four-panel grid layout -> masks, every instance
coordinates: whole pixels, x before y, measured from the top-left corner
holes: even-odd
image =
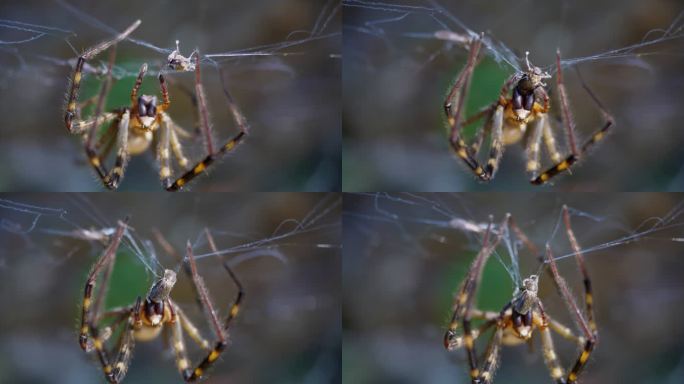
[[[0,159],[0,356],[0,383],[471,383],[680,383],[684,378],[684,284],[684,143],[681,86],[684,82],[684,8],[677,0],[581,3],[419,0],[209,0],[196,2],[55,0],[34,2],[8,1],[0,5]]]

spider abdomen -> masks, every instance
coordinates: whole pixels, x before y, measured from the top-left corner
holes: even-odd
[[[152,326],[144,325],[139,329],[135,330],[134,335],[135,340],[143,342],[152,340],[159,336],[163,327],[161,326]]]

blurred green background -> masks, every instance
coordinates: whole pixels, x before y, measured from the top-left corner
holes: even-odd
[[[206,227],[212,231],[219,249],[225,249],[287,233],[308,216],[309,226],[302,227],[297,233],[258,247],[262,255],[238,263],[233,269],[243,284],[246,294],[241,313],[230,331],[231,344],[207,375],[206,383],[308,383],[339,382],[341,345],[340,270],[340,196],[336,194],[194,194],[172,195],[161,192],[157,194],[3,194],[0,198],[0,244],[0,305],[3,309],[0,319],[0,383],[90,383],[105,382],[98,359],[81,351],[77,340],[83,289],[88,272],[102,252],[101,244],[68,237],[64,234],[78,227],[89,229],[115,226],[117,220],[129,214],[133,234],[140,243],[154,239],[152,229],[159,229],[182,256],[186,242],[191,240],[196,256],[209,251],[201,231]],[[125,383],[183,383],[176,369],[173,353],[164,347],[163,336],[150,342],[137,344]],[[122,246],[118,252],[107,303],[108,307],[133,303],[138,295],[146,295],[153,280],[141,261],[129,248]],[[223,319],[237,291],[217,256],[198,259],[199,274],[204,278],[215,306]],[[209,340],[213,333],[196,302],[191,282],[182,272],[171,295]],[[64,210],[64,214],[46,211],[34,224],[35,215],[7,208],[11,202]],[[179,261],[164,251],[154,242],[159,264],[155,273],[162,274],[162,268],[175,269]],[[196,363],[205,355],[186,337],[190,359]],[[227,254],[224,259],[235,261],[247,252]],[[286,262],[263,255],[279,252]]]
[[[682,236],[684,232],[684,194],[559,194],[555,193],[519,194],[480,193],[442,194],[381,194],[345,195],[343,223],[344,242],[343,265],[343,383],[470,383],[465,350],[447,352],[441,343],[450,318],[453,298],[479,248],[480,238],[446,226],[453,217],[485,224],[491,214],[498,223],[508,211],[537,246],[542,247],[548,241],[557,257],[572,252],[562,226],[554,235],[562,204],[573,208],[572,224],[579,243],[586,250],[653,227],[658,217],[668,221],[669,229],[652,232],[635,242],[584,253],[593,286],[599,343],[579,381],[583,383],[681,383],[684,378],[684,332],[681,327],[684,297],[684,266]],[[539,340],[535,334],[532,352],[526,346],[504,347],[495,383],[544,383],[552,381],[543,360]],[[477,299],[479,309],[498,311],[512,298],[513,281],[496,256],[492,256],[485,268]],[[574,329],[573,321],[548,276],[540,277],[540,297],[547,313]],[[577,296],[583,292],[580,277],[572,257],[558,261],[560,272]],[[578,357],[577,347],[554,334],[553,338],[563,366],[568,369]],[[520,251],[519,270],[523,278],[537,272],[538,263],[528,253]],[[498,254],[507,266],[511,264],[504,246],[499,246]],[[477,347],[481,354],[487,341],[479,340]]]
[[[439,1],[449,14],[438,14],[430,1],[383,1],[409,7],[401,9],[378,5],[358,6],[360,2],[349,0],[344,9],[344,87],[343,134],[344,138],[343,187],[346,191],[529,191],[540,188],[529,184],[521,145],[512,145],[505,151],[497,177],[488,184],[479,183],[450,149],[445,131],[443,100],[467,60],[465,49],[425,36],[447,28],[459,33],[464,32],[447,17],[454,16],[475,32],[484,32],[506,45],[521,59],[528,50],[533,64],[545,68],[554,65],[556,48],[560,49],[564,59],[583,57],[606,52],[660,36],[684,9],[678,0],[615,0],[599,2],[543,1]],[[572,176],[565,175],[556,179],[551,190],[576,191],[684,191],[684,153],[680,149],[684,141],[682,100],[684,36],[676,40],[635,51],[643,56],[632,55],[619,60],[589,61],[579,65],[584,79],[615,119],[614,132],[575,169]],[[469,95],[468,112],[472,113],[495,100],[505,79],[514,72],[505,62],[499,65],[489,55],[476,70]],[[584,140],[602,124],[601,114],[583,90],[574,70],[565,68],[565,81],[580,140]],[[558,140],[564,144],[565,134],[560,126],[556,131]],[[548,82],[555,98],[555,78]],[[552,109],[559,107],[552,98]]]
[[[230,1],[206,0],[192,2],[144,1],[91,2],[75,0],[67,2],[85,15],[120,31],[140,17],[142,24],[131,36],[165,49],[173,49],[178,38],[183,55],[188,55],[196,46],[204,54],[233,52],[281,42],[303,39],[317,26],[317,36],[329,36],[282,49],[291,55],[217,58],[226,75],[229,89],[250,124],[251,130],[244,144],[191,186],[194,191],[252,190],[257,191],[339,191],[341,151],[340,124],[341,14],[335,3],[327,0]],[[45,36],[20,44],[0,43],[0,114],[7,117],[1,128],[0,160],[5,166],[0,171],[0,191],[99,191],[104,188],[86,162],[80,139],[67,133],[63,121],[63,110],[68,78],[74,66],[62,63],[76,57],[65,38],[79,51],[112,36],[78,18],[57,1],[6,1],[0,4],[0,19],[35,24],[72,31],[75,35],[52,30]],[[157,71],[169,54],[123,41],[117,48],[117,65],[134,75],[120,78],[108,99],[109,108],[127,105],[136,74],[142,63],[149,63],[148,75],[143,84],[143,92],[158,95]],[[204,62],[203,79],[215,140],[221,143],[238,131],[226,105],[216,68]],[[132,158],[120,190],[161,190],[154,152]],[[194,110],[188,97],[180,87],[193,88],[193,73],[169,74],[171,101],[170,117],[189,131],[194,128]],[[37,34],[8,27],[0,25],[0,41],[7,42],[29,39]],[[204,158],[202,138],[186,141],[185,148],[191,159]],[[86,75],[81,100],[96,93],[101,80]],[[107,61],[107,51],[91,62],[97,66]]]

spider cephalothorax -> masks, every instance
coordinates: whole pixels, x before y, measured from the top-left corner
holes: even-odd
[[[232,99],[221,78],[230,111],[237,124],[239,132],[219,148],[214,147],[205,99],[200,74],[200,53],[196,50],[187,58],[181,54],[176,40],[176,50],[169,55],[164,70],[195,71],[195,107],[199,109],[200,120],[199,125],[203,133],[207,155],[188,169],[190,163],[184,154],[180,138],[191,138],[192,136],[175,123],[167,112],[171,104],[164,74],[160,72],[158,78],[161,91],[161,105],[155,95],[137,95],[148,68],[147,64],[142,65],[131,92],[129,105],[107,112],[102,111],[112,80],[111,72],[114,59],[113,50],[105,78],[99,95],[83,102],[78,102],[78,93],[85,63],[107,49],[128,37],[140,24],[139,19],[121,34],[112,40],[106,41],[86,50],[78,59],[72,76],[65,116],[65,124],[70,133],[84,136],[85,151],[91,164],[106,187],[110,189],[117,189],[122,179],[130,156],[144,153],[156,139],[156,148],[160,179],[165,189],[173,191],[181,189],[190,181],[204,172],[219,157],[231,151],[241,142],[247,131],[246,120]],[[104,163],[115,144],[118,148],[114,167],[108,170]],[[94,115],[86,119],[81,119],[81,109],[90,104],[96,104]],[[176,176],[171,162],[172,156],[182,171],[181,176]],[[108,126],[104,132],[99,132],[102,124]]]
[[[538,287],[539,275],[532,275],[522,281],[522,285],[514,292],[511,300],[498,312],[481,310],[476,307],[475,300],[485,264],[500,242],[504,233],[509,233],[508,228],[512,229],[533,254],[538,254],[537,249],[508,215],[500,226],[495,239],[491,239],[493,224],[489,226],[484,235],[482,248],[473,262],[456,296],[452,318],[443,340],[445,348],[450,351],[465,347],[467,352],[472,384],[486,384],[491,383],[498,365],[501,346],[513,346],[531,342],[535,330],[540,336],[545,361],[552,379],[558,384],[575,384],[598,340],[598,332],[594,317],[591,285],[582,254],[571,227],[568,209],[564,206],[563,213],[567,234],[584,281],[586,313],[582,313],[574,298],[567,288],[567,284],[558,272],[550,247],[547,246],[544,262],[560,294],[580,328],[579,335],[547,314],[538,295]],[[562,367],[554,346],[551,331],[574,343],[582,350],[575,362],[567,372]],[[475,340],[494,328],[483,357],[479,359],[476,351]],[[475,328],[473,324],[475,320],[480,322]]]
[[[533,317],[533,313],[539,302],[537,295],[538,289],[538,276],[533,275],[523,281],[523,289],[515,293],[512,301],[511,310],[511,320],[513,325],[513,329],[519,337],[525,340],[529,339],[532,335]]]
[[[120,222],[115,232],[107,237],[107,247],[92,269],[86,282],[82,308],[79,342],[82,349],[87,352],[95,351],[106,379],[111,383],[120,383],[124,378],[130,364],[135,343],[153,340],[161,334],[163,329],[167,326],[168,345],[172,345],[176,356],[176,364],[180,374],[185,382],[193,382],[203,377],[209,367],[213,365],[227,345],[228,331],[233,319],[238,315],[241,301],[244,295],[241,284],[225,262],[225,268],[238,289],[237,295],[229,310],[227,317],[221,325],[202,279],[198,272],[190,244],[187,248],[187,273],[195,286],[198,299],[217,337],[213,344],[206,340],[180,307],[171,298],[171,292],[176,282],[176,272],[166,269],[161,277],[155,280],[144,300],[139,296],[134,304],[102,311],[109,280],[115,260],[116,252],[127,229],[126,221]],[[184,331],[202,350],[205,357],[193,367],[187,356],[187,351],[183,337]],[[110,348],[105,344],[120,327],[124,327],[118,334],[117,340]],[[102,285],[95,296],[93,292],[100,274],[102,274]],[[212,249],[216,249],[212,236],[207,229],[206,235]],[[163,244],[168,244],[164,238]]]
[[[173,308],[169,300],[171,291],[176,282],[176,273],[168,269],[164,271],[164,276],[155,282],[152,286],[145,300],[142,305],[140,316],[145,325],[157,327],[161,326],[163,322],[168,322],[174,317]]]
[[[498,99],[474,115],[464,118],[464,101],[467,94],[474,69],[480,59],[480,49],[482,45],[483,35],[478,37],[458,38],[449,39],[466,45],[470,52],[467,63],[455,82],[444,103],[444,109],[450,129],[450,144],[455,152],[481,181],[488,181],[493,178],[498,168],[505,146],[523,141],[526,149],[527,163],[526,169],[531,175],[530,183],[535,184],[544,184],[554,176],[569,169],[596,143],[602,139],[613,123],[612,118],[589,89],[585,87],[592,99],[600,109],[606,121],[602,127],[593,133],[591,137],[580,146],[576,144],[573,121],[569,109],[562,74],[559,51],[556,56],[558,96],[563,123],[568,139],[569,154],[564,157],[558,150],[551,120],[547,115],[550,109],[549,98],[544,80],[552,76],[535,66],[531,65],[527,53],[525,60],[527,68],[510,76],[501,89]],[[483,119],[484,122],[477,132],[475,141],[468,145],[461,134],[461,129]],[[483,166],[477,158],[486,135],[491,136],[488,161]],[[540,156],[542,140],[546,148],[547,157],[554,165],[541,173],[541,160]]]
[[[151,130],[155,130],[158,126],[157,103],[157,96],[143,95],[138,98],[138,106],[137,113],[133,114],[141,126],[142,129]]]
[[[510,102],[514,113],[514,118],[518,121],[528,123],[534,107],[535,102],[543,103],[547,98],[545,89],[546,85],[542,80],[551,77],[548,73],[543,72],[540,68],[531,65],[528,57],[529,53],[526,54],[527,71],[523,72],[518,75],[519,79],[513,89],[510,101],[506,100],[507,103]]]

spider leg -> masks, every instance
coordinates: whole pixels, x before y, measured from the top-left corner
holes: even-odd
[[[192,374],[192,371],[190,371],[190,364],[185,349],[185,345],[183,337],[183,333],[181,327],[181,323],[182,322],[178,321],[173,324],[172,343],[176,357],[176,364],[179,371],[184,380],[188,381]]]
[[[558,150],[556,145],[556,141],[551,128],[551,123],[548,114],[545,119],[543,130],[543,138],[548,154],[550,158],[553,163],[559,163],[561,160],[561,155]]]
[[[498,106],[493,114],[492,123],[492,140],[489,158],[485,169],[488,179],[493,178],[497,170],[503,151],[503,119],[504,111],[502,106]]]
[[[170,191],[177,191],[197,176],[205,171],[218,158],[233,150],[241,141],[248,132],[248,127],[246,119],[234,101],[227,88],[223,76],[223,72],[219,71],[223,90],[227,100],[228,108],[240,131],[219,148],[218,152],[214,152],[211,130],[208,119],[208,113],[202,84],[200,74],[200,63],[199,54],[195,55],[196,65],[196,94],[199,105],[200,117],[200,124],[205,135],[205,143],[207,150],[207,156],[187,171],[166,189]]]
[[[103,134],[98,140],[95,146],[96,150],[99,151],[99,157],[103,159],[107,159],[116,142],[116,135],[119,124],[119,120],[114,119],[109,126]]]
[[[201,134],[200,118],[199,113],[199,107],[197,97],[193,91],[183,84],[176,82],[172,82],[173,78],[168,80],[174,84],[174,86],[177,88],[189,98],[193,107],[194,119],[194,135],[188,132],[177,126],[174,128],[179,130],[179,134],[184,138],[191,138],[200,134]]]
[[[578,316],[578,321],[586,338],[584,348],[577,361],[568,375],[568,383],[575,383],[580,372],[588,360],[589,356],[598,340],[598,332],[595,320],[593,305],[593,295],[591,282],[584,262],[584,258],[571,226],[569,210],[567,206],[563,206],[563,216],[567,234],[575,255],[575,259],[583,279],[585,291],[585,302],[587,318],[586,320],[582,317],[580,311],[575,311]],[[551,259],[552,269],[555,269],[555,260]]]
[[[71,84],[65,114],[65,126],[70,133],[78,133],[73,130],[73,119],[76,111],[79,91],[82,78],[83,68],[86,61],[91,59],[101,52],[113,45],[125,39],[140,25],[141,21],[137,20],[122,33],[114,38],[98,44],[85,51],[77,60],[71,79]]]
[[[187,169],[188,161],[183,152],[176,130],[180,129],[166,113],[161,114],[160,134],[157,152],[160,165],[160,178],[165,189],[171,188],[172,182],[172,170],[170,158],[172,152],[180,168]]]
[[[171,185],[171,176],[172,174],[170,160],[170,132],[171,128],[167,122],[170,119],[164,114],[161,120],[161,124],[159,128],[159,135],[157,153],[157,160],[159,163],[159,176],[163,186],[166,188]]]
[[[180,308],[181,307],[176,306],[176,310],[179,317],[180,323],[184,331],[187,332],[191,339],[199,346],[207,351],[211,350],[211,346],[209,342],[202,336],[200,332],[187,316]]]
[[[121,333],[117,346],[116,358],[112,360],[104,345],[104,341],[99,337],[97,328],[92,329],[94,340],[94,345],[107,380],[111,383],[120,383],[126,375],[132,355],[132,351],[134,347],[134,337],[135,325],[140,321],[138,315],[140,311],[141,297],[138,297],[135,305],[130,308],[130,313],[127,319],[126,329]]]
[[[569,108],[567,96],[562,77],[562,71],[560,63],[560,51],[557,51],[556,60],[559,98],[562,110],[562,120],[568,136],[568,143],[570,147],[570,154],[562,161],[553,166],[531,181],[532,184],[540,185],[546,183],[553,177],[567,170],[573,165],[590,149],[597,143],[603,139],[608,131],[614,123],[614,119],[603,106],[598,99],[585,83],[579,74],[579,69],[577,72],[583,87],[597,106],[601,112],[605,121],[604,125],[592,134],[590,138],[585,141],[578,150],[575,137],[575,123]]]
[[[210,323],[213,327],[217,337],[213,347],[203,360],[198,364],[189,376],[184,375],[184,379],[189,382],[195,381],[201,378],[205,372],[218,358],[227,345],[227,331],[233,319],[237,316],[241,302],[244,296],[244,292],[241,284],[235,275],[225,262],[224,267],[227,271],[238,289],[237,295],[229,310],[229,314],[222,326],[220,325],[202,278],[198,273],[191,245],[188,241],[187,248],[187,257],[192,273],[193,282],[199,292],[200,300],[207,315]],[[213,240],[207,232],[210,245],[215,250]]]
[[[169,126],[169,131],[171,148],[179,166],[183,169],[187,168],[188,160],[183,153],[182,146],[178,137],[178,132],[186,132],[181,128],[172,122],[174,121],[170,120],[166,122]]]
[[[527,125],[530,129],[526,150],[527,160],[526,170],[532,174],[532,178],[536,178],[538,172],[540,168],[540,149],[543,131],[543,128],[546,124],[547,117],[546,114],[541,114],[531,123]]]
[[[114,262],[115,255],[125,231],[127,218],[119,222],[115,233],[112,237],[108,246],[91,271],[86,282],[83,302],[82,306],[81,323],[79,343],[83,350],[88,351],[88,345],[89,335],[93,328],[92,303],[92,298],[93,290],[96,284],[96,279],[100,271],[108,264]]]
[[[546,315],[548,326],[551,330],[555,332],[562,337],[582,347],[583,347],[586,341],[584,337],[579,336],[575,335],[573,331],[558,321]]]
[[[588,324],[569,290],[565,281],[558,272],[557,267],[549,246],[547,246],[546,257],[560,293],[570,312],[576,319],[586,339],[585,343],[581,352],[575,363],[567,376],[567,383],[576,383],[579,374],[586,363],[597,341],[597,333],[595,324],[593,321],[593,314],[588,316],[592,319]],[[586,289],[590,285],[587,274],[585,276],[585,300],[587,300],[587,311],[593,311],[591,297],[591,291]]]
[[[449,141],[454,151],[479,178],[484,181],[488,181],[489,179],[483,168],[471,154],[468,147],[462,137],[461,132],[462,125],[461,118],[463,111],[465,98],[470,86],[470,81],[478,60],[479,53],[482,43],[480,38],[474,39],[470,45],[470,52],[468,58],[467,64],[458,76],[444,103],[444,108],[450,129],[450,136]]]
[[[114,46],[110,52],[105,79],[101,85],[94,112],[95,124],[88,130],[85,142],[86,148],[92,148],[95,138],[97,135],[97,131],[100,126],[100,117],[103,112],[107,97],[111,88],[112,80],[112,68],[114,64],[116,56],[116,46]]]
[[[473,384],[487,384],[492,382],[499,360],[504,328],[503,322],[501,321],[503,315],[500,315],[496,330],[491,337],[487,347],[484,359],[484,363],[481,372],[476,368],[471,370],[471,377]]]
[[[472,318],[477,319],[481,319],[486,320],[477,329],[471,330],[471,334],[474,341],[493,326],[496,325],[497,319],[499,314],[494,312],[484,312],[474,309],[472,313]],[[464,346],[464,339],[463,335],[459,335],[453,334],[448,340],[447,350],[451,351],[460,348]]]
[[[542,325],[540,320],[537,324],[540,331],[541,341],[545,363],[552,378],[559,384],[565,384],[564,376],[565,374],[557,355],[549,327]]]
[[[104,270],[102,275],[101,286],[97,293],[92,305],[93,308],[92,313],[92,317],[96,323],[101,316],[102,309],[105,304],[105,300],[109,286],[109,280],[110,280],[114,265],[114,259],[111,260],[113,261],[108,263],[104,266]],[[125,313],[128,308],[122,308],[119,313]]]
[[[95,147],[87,147],[86,150],[90,162],[105,186],[109,189],[116,189],[123,177],[124,171],[127,164],[129,156],[127,148],[128,146],[128,132],[131,112],[125,109],[120,116],[117,138],[118,150],[114,166],[109,172],[103,164],[104,159],[97,151]]]
[[[492,114],[499,102],[496,102],[484,108],[480,111],[474,115],[469,117],[463,122],[462,126],[466,127],[484,117],[485,118],[484,122],[477,131],[475,140],[473,142],[470,147],[471,152],[473,157],[477,157],[478,154],[484,140],[485,135],[489,134],[491,131],[491,120]]]
[[[444,337],[444,345],[447,350],[454,339],[455,341],[459,322],[462,322],[463,330],[463,342],[466,348],[470,368],[470,372],[473,383],[477,383],[480,377],[480,372],[478,367],[477,356],[474,344],[474,332],[471,327],[471,320],[474,314],[478,313],[472,308],[477,292],[477,288],[481,279],[484,266],[487,260],[502,239],[504,231],[500,229],[507,226],[510,215],[506,216],[499,229],[498,234],[494,240],[490,243],[490,238],[492,226],[491,219],[483,238],[483,244],[481,249],[472,264],[469,270],[456,298],[453,315],[447,331]]]

